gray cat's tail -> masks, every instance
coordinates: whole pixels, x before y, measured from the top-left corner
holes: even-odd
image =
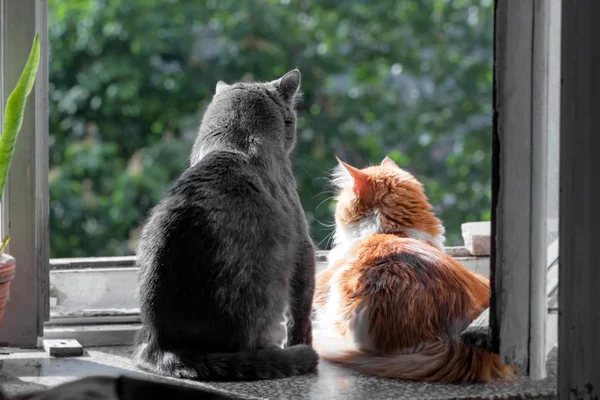
[[[315,371],[320,356],[309,345],[299,345],[282,348],[263,349],[236,353],[221,353],[194,355],[181,351],[167,351],[146,342],[138,346],[135,357],[139,367],[143,369],[157,374],[179,378],[206,381],[241,381],[274,379],[306,374]]]

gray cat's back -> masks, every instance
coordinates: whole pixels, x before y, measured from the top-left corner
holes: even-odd
[[[137,338],[136,360],[141,368],[160,374],[191,379],[267,379],[308,373],[316,367],[319,357],[311,347],[312,337],[310,319],[314,289],[314,247],[308,233],[291,168],[290,155],[295,142],[295,114],[293,110],[293,98],[299,87],[299,72],[293,71],[277,81],[264,84],[239,84],[229,87],[217,86],[217,95],[207,110],[191,158],[192,164],[173,184],[163,199],[152,211],[140,237],[137,263],[140,270],[139,295],[143,327]],[[287,311],[287,334],[282,324]],[[286,348],[280,348],[286,334]]]
[[[246,313],[251,309],[257,309],[251,292],[263,290],[260,286],[250,284],[256,280],[278,279],[286,268],[270,268],[273,263],[288,264],[294,260],[288,260],[296,234],[286,211],[291,200],[268,188],[274,183],[263,180],[244,156],[235,153],[216,151],[208,154],[194,165],[187,169],[173,185],[162,202],[154,209],[151,222],[141,235],[154,235],[142,241],[149,247],[140,249],[140,253],[155,256],[159,253],[164,256],[176,250],[170,257],[189,262],[189,268],[157,268],[154,274],[145,277],[166,284],[173,280],[173,285],[184,276],[190,282],[200,273],[202,278],[194,288],[204,292],[205,301],[211,301],[217,296],[221,309],[211,311],[214,318],[224,321],[227,314]],[[180,291],[183,299],[177,299],[178,294],[165,293],[163,298],[150,300],[165,309],[172,308],[176,300],[187,302],[184,291]],[[224,283],[236,283],[237,291],[229,290]],[[153,291],[141,295],[158,297],[161,293]],[[153,263],[141,263],[145,267]]]

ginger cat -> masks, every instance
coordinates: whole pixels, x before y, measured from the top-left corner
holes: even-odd
[[[325,338],[315,339],[315,347],[323,358],[366,374],[382,377],[442,383],[463,383],[486,382],[513,376],[515,368],[501,364],[499,356],[461,343],[458,335],[489,305],[489,280],[470,271],[444,252],[445,230],[441,222],[433,213],[420,183],[409,173],[401,169],[387,156],[381,164],[360,170],[340,161],[334,175],[334,184],[341,190],[337,198],[335,244],[330,254],[328,269],[318,274],[314,305],[319,326],[334,342],[326,343]]]

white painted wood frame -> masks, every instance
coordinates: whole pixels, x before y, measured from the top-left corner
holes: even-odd
[[[555,283],[548,279],[551,266],[558,269],[558,264],[554,264],[558,256],[558,239],[549,242],[548,234],[550,209],[548,199],[556,197],[558,202],[558,194],[550,191],[549,179],[558,182],[558,176],[550,176],[550,164],[560,162],[552,158],[551,143],[559,141],[560,131],[560,69],[561,1],[534,0],[532,92],[532,119],[531,240],[530,306],[529,376],[535,379],[542,379],[546,377],[546,359],[549,349],[556,345],[557,325],[555,317],[553,325],[548,323],[549,292],[555,288]]]
[[[551,245],[547,239],[547,146],[549,132],[559,133],[549,128],[559,124],[559,114],[550,112],[552,103],[558,97],[560,57],[549,50],[556,48],[560,30],[560,2],[544,0],[524,1],[496,0],[494,69],[495,75],[494,116],[493,232],[491,266],[492,290],[490,316],[492,346],[506,363],[517,366],[520,374],[540,379],[546,376],[546,358],[554,332],[547,330],[548,300],[548,272],[555,259],[548,253]]]
[[[37,31],[41,50],[39,67],[34,88],[28,100],[21,131],[17,141],[11,166],[2,201],[1,225],[2,235],[10,233],[11,241],[6,251],[16,259],[16,275],[11,284],[9,301],[0,330],[0,343],[14,346],[31,347],[36,345],[38,337],[43,335],[43,323],[49,316],[48,288],[49,284],[48,220],[48,74],[47,13],[47,0],[2,0],[0,13],[1,87],[2,110],[24,67]]]

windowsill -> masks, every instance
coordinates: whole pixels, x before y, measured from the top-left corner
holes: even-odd
[[[349,370],[335,366],[325,361],[320,362],[317,373],[293,378],[250,382],[196,382],[156,376],[137,369],[132,358],[132,348],[128,346],[87,347],[85,356],[68,358],[52,358],[42,351],[17,351],[4,356],[4,366],[0,374],[0,382],[8,384],[3,386],[4,391],[17,390],[16,385],[22,386],[21,392],[27,390],[26,386],[39,385],[54,386],[92,375],[122,375],[167,382],[188,386],[205,388],[230,393],[236,398],[261,399],[289,398],[298,399],[324,399],[337,400],[353,398],[358,399],[414,399],[418,398],[439,399],[545,399],[556,398],[556,352],[552,353],[547,364],[549,378],[539,381],[535,381],[525,378],[485,385],[454,385],[430,384],[389,379],[382,379],[359,374]]]
[[[137,285],[136,256],[119,257],[65,258],[50,260],[50,319],[45,326],[121,323],[132,323],[139,322],[139,305],[135,296]],[[490,263],[489,259],[491,222],[475,222],[462,224],[462,233],[465,246],[446,247],[445,251],[468,269],[489,278]],[[318,273],[326,268],[328,251],[316,251],[316,269]]]
[[[82,258],[74,259],[51,259],[50,286],[51,312],[50,319],[45,325],[44,339],[57,338],[75,338],[84,346],[97,345],[126,345],[131,343],[140,323],[139,306],[135,297],[137,285],[137,269],[135,265],[135,256],[127,257]],[[489,256],[473,256],[466,247],[446,247],[446,253],[454,257],[467,268],[484,276],[489,277]],[[327,251],[317,251],[317,273],[327,267]]]
[[[50,285],[51,311],[50,320],[45,325],[44,339],[59,339],[72,338],[78,340],[83,346],[122,345],[130,345],[140,325],[139,305],[135,297],[137,286],[137,274],[138,270],[135,266],[136,256],[123,257],[82,258],[72,259],[51,259]],[[463,234],[466,246],[446,247],[445,251],[468,269],[488,278],[490,269],[489,244],[489,223],[473,223],[463,225]],[[548,319],[550,327],[556,325],[557,311],[558,260],[548,271]],[[316,256],[318,273],[327,267],[327,251],[318,251]],[[469,332],[469,340],[475,339],[477,343],[484,336],[479,328]],[[557,260],[558,244],[556,241],[548,252],[548,259]],[[482,320],[482,324],[487,326],[487,321]]]
[[[118,258],[60,259],[51,260],[50,286],[51,312],[51,319],[48,324],[58,324],[65,323],[70,318],[85,319],[103,317],[131,318],[139,307],[135,296],[137,284],[137,269],[135,265],[135,257],[116,257]],[[464,247],[449,247],[446,252],[452,255],[467,268],[484,276],[489,276],[489,256],[471,256]],[[317,255],[317,273],[327,267],[327,251],[319,251]]]

